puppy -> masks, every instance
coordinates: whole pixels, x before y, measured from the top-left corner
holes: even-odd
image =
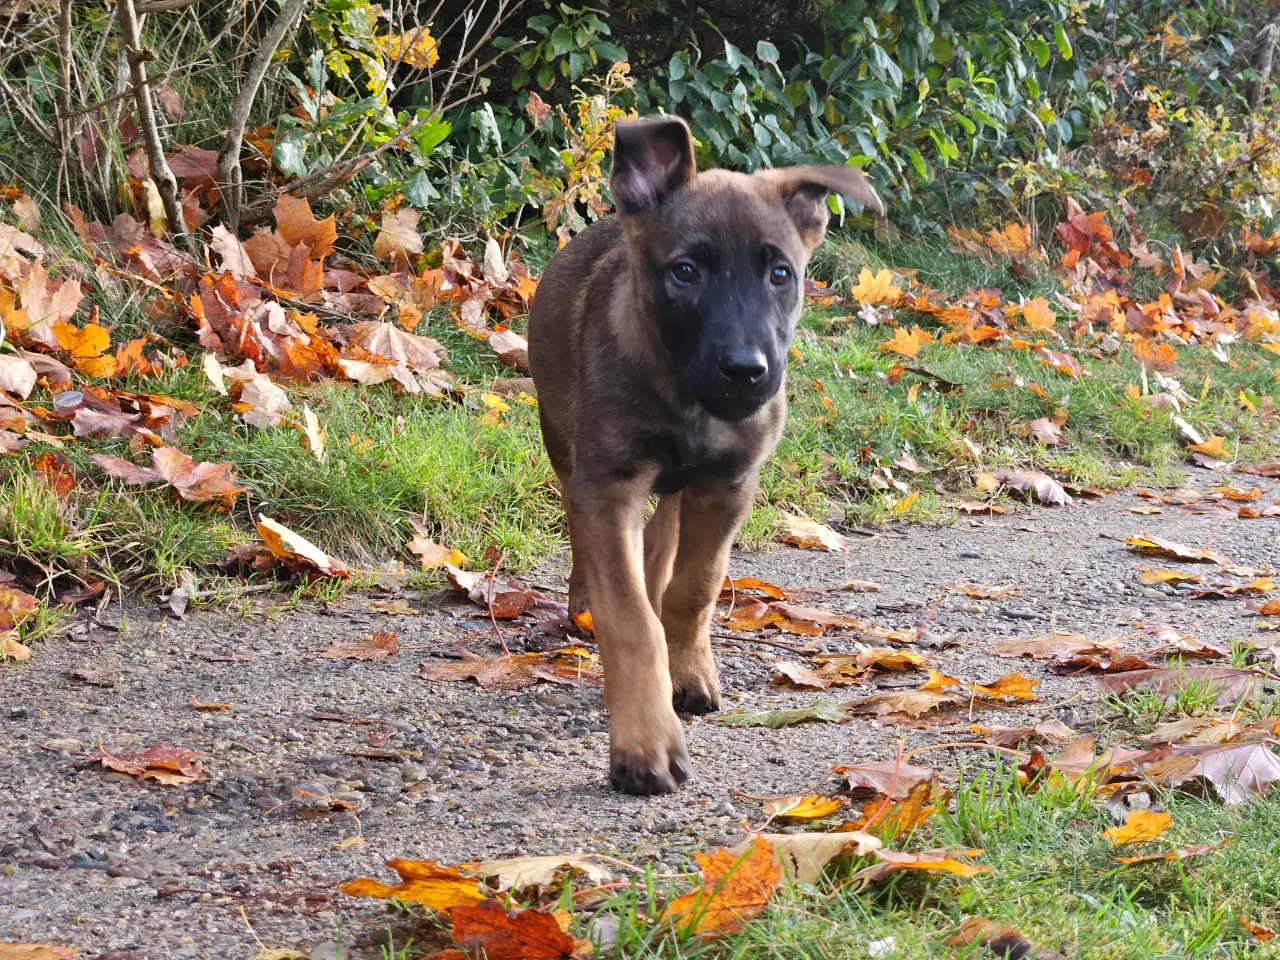
[[[606,703],[611,714],[610,781],[617,791],[645,795],[670,792],[691,773],[679,714],[717,711],[721,699],[708,631],[736,533],[754,501],[759,467],[774,449],[785,421],[785,365],[803,302],[803,279],[809,256],[826,233],[828,192],[839,192],[881,211],[881,201],[861,173],[851,167],[812,166],[764,170],[750,175],[722,170],[696,171],[691,132],[677,117],[655,117],[617,124],[610,186],[618,211],[575,236],[549,263],[531,307],[528,342],[544,443],[560,482],[572,551],[569,606],[574,614],[589,608],[603,658]],[[656,493],[658,505],[646,524],[648,501]]]

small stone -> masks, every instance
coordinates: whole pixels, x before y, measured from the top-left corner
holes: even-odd
[[[347,960],[348,954],[338,941],[326,941],[311,947],[307,955],[308,960]]]
[[[599,914],[592,919],[588,926],[587,933],[588,939],[595,943],[596,954],[605,955],[612,953],[616,945],[621,922],[618,917],[610,914]]]
[[[141,880],[148,879],[153,874],[153,868],[147,864],[134,862],[130,863],[113,862],[109,864],[106,871],[109,877],[130,878]]]
[[[465,772],[473,772],[482,773],[487,772],[488,767],[482,761],[463,758],[456,758],[450,761],[450,767],[455,770]]]
[[[286,740],[293,742],[304,742],[306,738],[302,733],[294,729],[290,728],[284,734]]]
[[[959,555],[960,558],[977,560],[982,559],[982,555],[978,552],[974,551],[962,551]]]
[[[421,765],[412,763],[406,763],[401,766],[400,771],[402,779],[406,783],[413,783],[428,779],[426,768]]]

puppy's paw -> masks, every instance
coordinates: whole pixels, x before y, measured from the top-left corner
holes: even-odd
[[[610,783],[614,789],[624,793],[646,796],[672,792],[690,776],[690,763],[681,725],[672,711],[667,717],[654,718],[654,722],[626,731],[615,728],[611,733],[610,768]]]
[[[673,706],[677,713],[699,715],[717,712],[721,707],[721,702],[718,673],[714,663],[709,654],[704,659],[700,658],[693,664],[672,663],[671,668],[673,691]]]

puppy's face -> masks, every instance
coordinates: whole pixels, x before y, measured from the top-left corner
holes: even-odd
[[[718,170],[696,175],[692,142],[687,127],[675,117],[618,123],[611,186],[632,250],[646,277],[659,330],[680,385],[713,416],[734,422],[751,416],[772,398],[782,384],[788,350],[802,306],[804,272],[811,252],[821,240],[827,224],[826,196],[835,190],[882,209],[879,199],[859,172],[849,167],[798,167],[763,171],[748,175]]]
[[[698,176],[658,213],[648,218],[647,229],[631,235],[648,273],[659,331],[681,386],[712,415],[732,422],[751,416],[779,390],[803,297],[803,279],[809,253],[780,195],[767,183],[746,175],[715,171]]]

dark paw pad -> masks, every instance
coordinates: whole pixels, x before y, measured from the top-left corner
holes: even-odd
[[[673,706],[677,713],[689,715],[701,715],[713,713],[719,711],[721,707],[719,692],[709,693],[698,684],[676,688],[673,694]]]
[[[637,755],[617,757],[611,761],[610,778],[611,786],[617,791],[628,794],[642,796],[658,795],[672,792],[690,776],[687,758],[681,755],[671,759],[668,770],[661,770]]]

